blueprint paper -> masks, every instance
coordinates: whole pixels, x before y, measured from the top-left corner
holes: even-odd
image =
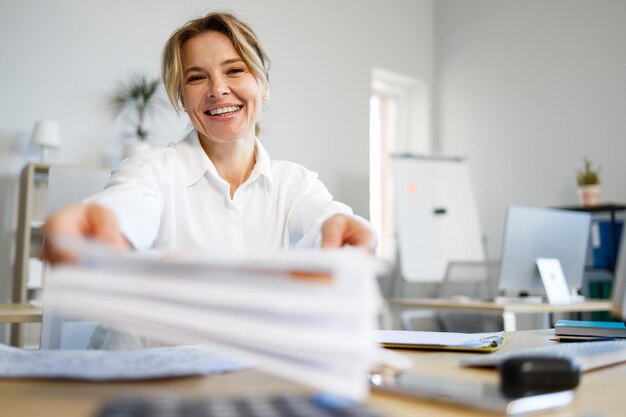
[[[0,344],[0,378],[40,378],[53,379],[57,378],[100,381],[121,380],[139,380],[213,374],[246,369],[247,366],[234,361],[209,354],[204,348],[197,346],[164,347],[123,351],[85,350],[30,350],[15,348]]]

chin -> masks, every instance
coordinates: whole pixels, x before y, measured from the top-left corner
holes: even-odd
[[[245,140],[247,136],[246,135],[228,134],[224,134],[222,135],[202,135],[204,136],[209,140],[216,143],[220,143],[225,144],[234,143],[241,140]]]

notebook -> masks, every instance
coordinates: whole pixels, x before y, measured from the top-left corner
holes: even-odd
[[[598,337],[626,338],[626,325],[622,322],[581,321],[571,320],[558,320],[555,326],[555,334],[558,336],[571,336]]]

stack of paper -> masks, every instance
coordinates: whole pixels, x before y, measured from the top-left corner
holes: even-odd
[[[363,398],[367,392],[367,373],[376,353],[375,331],[380,299],[375,279],[374,262],[368,255],[353,248],[334,251],[287,251],[267,253],[211,254],[210,258],[170,258],[136,255],[85,254],[80,265],[66,265],[53,268],[48,274],[44,299],[44,311],[52,309],[84,319],[96,321],[124,330],[130,329],[177,343],[203,343],[213,352],[246,362],[267,371],[311,385],[319,389],[357,399]]]

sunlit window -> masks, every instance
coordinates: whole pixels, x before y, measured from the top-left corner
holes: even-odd
[[[393,260],[396,255],[396,246],[394,228],[393,197],[393,184],[390,155],[396,153],[413,153],[426,154],[431,152],[430,123],[427,89],[423,82],[415,78],[376,68],[372,74],[372,94],[370,100],[370,219],[379,236],[378,256]]]

